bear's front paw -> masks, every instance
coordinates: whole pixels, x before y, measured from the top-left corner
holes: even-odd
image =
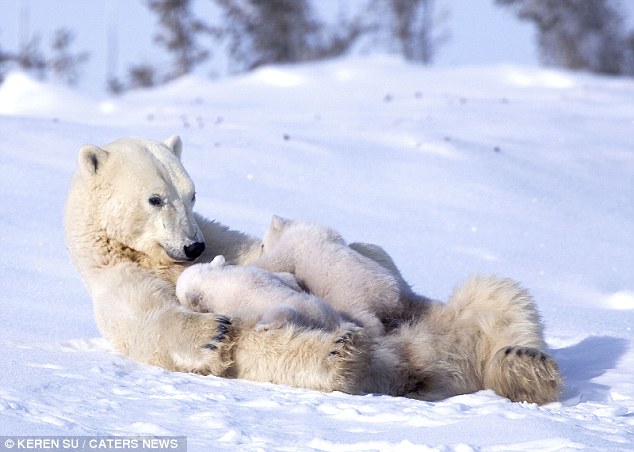
[[[356,346],[365,341],[365,334],[363,328],[355,326],[341,328],[340,333],[333,343],[334,349],[330,353],[330,358],[333,359],[346,359],[345,358],[356,354]]]
[[[333,373],[334,381],[334,389],[349,393],[355,393],[359,392],[360,383],[368,370],[371,350],[371,343],[364,329],[350,324],[348,324],[337,331],[327,358],[327,363]]]
[[[232,325],[231,319],[227,316],[223,315],[215,315],[216,329],[216,333],[209,342],[202,346],[210,350],[216,350],[220,349],[224,345],[225,345],[229,338]]]
[[[223,315],[190,313],[189,314],[182,330],[181,346],[185,348],[175,354],[174,358],[180,370],[204,374],[212,374],[218,376],[223,376],[233,363],[232,358],[232,352],[235,341],[236,330],[229,317]]]
[[[497,352],[491,365],[487,371],[486,379],[491,384],[486,386],[513,401],[523,401],[542,404],[558,400],[562,379],[556,361],[546,353],[536,348],[517,346],[507,346]]]

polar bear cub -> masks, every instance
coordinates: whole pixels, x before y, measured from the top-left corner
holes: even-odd
[[[372,335],[381,335],[386,332],[381,319],[388,321],[400,317],[403,309],[400,299],[401,284],[392,272],[380,264],[348,247],[339,233],[327,227],[310,222],[290,220],[274,215],[263,240],[263,256],[253,264],[273,272],[288,272],[293,274],[300,285],[312,293],[324,299],[336,310],[348,316],[355,322],[366,328]]]
[[[292,275],[288,273],[272,273],[257,267],[245,266],[227,265],[223,256],[219,255],[210,263],[193,265],[184,270],[177,280],[176,294],[181,304],[195,311],[219,313],[243,319],[257,317],[256,331],[278,329],[290,323],[311,328],[316,328],[333,331],[344,323],[340,315],[325,302],[316,296],[303,292]]]

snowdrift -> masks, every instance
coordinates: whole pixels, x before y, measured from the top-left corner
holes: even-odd
[[[634,445],[634,151],[634,81],[538,69],[502,66],[427,70],[382,56],[287,67],[266,67],[248,75],[214,82],[190,76],[162,88],[99,101],[13,73],[0,88],[0,230],[2,307],[0,311],[0,435],[187,435],[189,450],[486,450],[633,449]],[[542,407],[512,402],[486,391],[432,403],[374,395],[325,394],[279,386],[176,373],[141,365],[112,352],[93,325],[91,301],[66,256],[62,226],[63,204],[79,147],[85,143],[104,144],[127,134],[160,139],[179,133],[184,141],[184,163],[197,185],[197,210],[235,228],[258,235],[266,229],[272,214],[313,219],[338,229],[346,239],[379,243],[389,252],[418,292],[445,300],[454,285],[475,272],[513,277],[531,290],[542,312],[548,343],[567,380],[561,402]]]

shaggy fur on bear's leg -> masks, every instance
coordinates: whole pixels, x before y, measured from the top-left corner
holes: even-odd
[[[104,336],[108,339],[115,350],[140,362],[163,367],[169,370],[206,374],[223,375],[232,364],[231,356],[236,330],[228,317],[217,314],[192,312],[176,303],[173,285],[132,263],[123,263],[111,268],[101,270],[92,280],[95,286],[91,292],[93,298],[96,323]]]
[[[234,343],[235,330],[229,318],[223,315],[209,314],[202,314],[192,312],[181,315],[182,323],[176,323],[171,326],[166,326],[164,330],[169,331],[175,328],[179,328],[169,339],[178,339],[182,338],[189,341],[180,344],[184,346],[182,352],[178,350],[178,345],[172,346],[174,350],[172,359],[175,365],[174,370],[185,371],[203,374],[223,375],[232,364],[231,354]],[[165,321],[169,322],[171,318],[167,316],[160,319],[159,325]]]
[[[546,403],[558,399],[561,378],[555,361],[547,355],[538,314],[533,301],[528,293],[512,280],[480,277],[471,279],[457,289],[447,304],[431,303],[423,316],[399,327],[385,338],[377,339],[375,348],[383,352],[373,354],[378,357],[387,355],[386,350],[393,350],[408,364],[394,367],[395,375],[388,375],[387,380],[391,382],[388,393],[426,400],[435,400],[488,388],[515,401]],[[377,377],[369,375],[365,387],[370,392],[383,389]],[[375,366],[387,362],[385,358],[374,362]],[[383,369],[390,369],[389,365],[383,364]]]
[[[555,360],[547,354],[539,349],[527,347],[516,347],[510,346],[501,349],[495,354],[485,369],[484,380],[485,387],[494,389],[497,393],[514,401],[526,401],[541,404],[552,402],[559,397],[561,378]]]
[[[383,363],[379,362],[379,367],[390,369],[390,363],[385,361],[385,356],[389,356],[389,350],[395,350],[399,357],[398,364],[393,370],[399,375],[393,377],[388,393],[395,395],[430,401],[440,400],[455,395],[481,390],[481,374],[477,367],[479,361],[473,346],[478,337],[454,323],[453,314],[445,304],[435,303],[429,306],[426,315],[403,324],[385,337],[376,339],[374,356],[383,357]],[[381,382],[377,382],[375,375],[370,375],[367,387],[378,386],[382,391]]]
[[[517,283],[509,279],[479,277],[471,279],[455,291],[450,302],[461,312],[465,320],[478,325],[482,332],[478,353],[483,359],[482,381],[483,387],[494,391],[515,401],[524,401],[542,404],[557,400],[559,396],[562,381],[556,361],[548,355],[544,340],[540,317],[530,294]]]
[[[347,323],[335,332],[319,330],[308,330],[289,325],[282,329],[255,331],[252,325],[244,323],[241,328],[234,351],[234,365],[230,373],[240,378],[254,381],[278,383],[328,392],[339,391],[353,394],[361,392],[361,383],[367,372],[370,352],[370,342],[363,329]]]

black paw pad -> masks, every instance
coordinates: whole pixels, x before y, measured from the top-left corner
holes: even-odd
[[[529,358],[538,360],[542,362],[546,362],[549,358],[549,356],[537,349],[532,348],[528,347],[521,347],[509,346],[504,349],[504,355],[507,356],[528,357]]]

